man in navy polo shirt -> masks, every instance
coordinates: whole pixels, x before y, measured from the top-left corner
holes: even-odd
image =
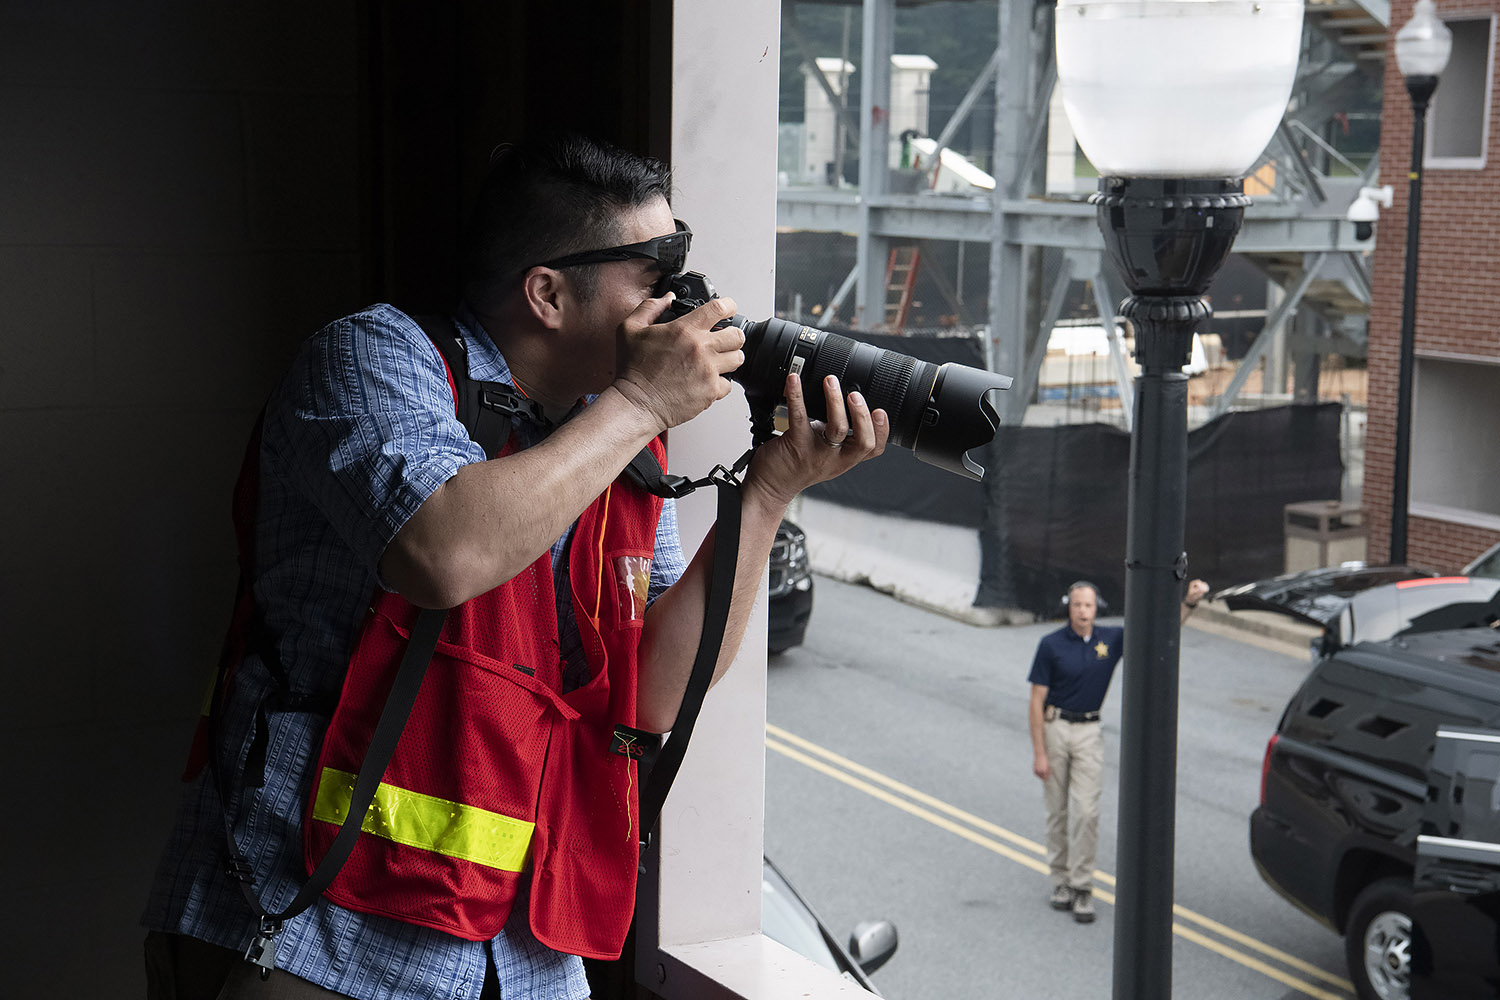
[[[1055,910],[1071,910],[1076,921],[1086,924],[1094,920],[1091,883],[1096,851],[1103,756],[1100,709],[1123,649],[1124,628],[1094,624],[1098,601],[1097,587],[1083,580],[1068,587],[1068,624],[1040,640],[1028,678],[1032,686],[1028,720],[1034,753],[1033,771],[1044,783],[1047,818],[1047,848],[1052,884],[1050,903]],[[1209,588],[1203,580],[1191,580],[1179,614],[1184,622]]]

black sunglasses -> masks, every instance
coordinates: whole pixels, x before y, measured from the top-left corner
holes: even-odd
[[[687,224],[679,220],[674,220],[676,228],[674,233],[627,245],[575,253],[544,262],[536,266],[558,269],[571,266],[634,259],[649,259],[657,262],[663,278],[677,275],[684,270],[687,256],[691,243],[692,233]]]

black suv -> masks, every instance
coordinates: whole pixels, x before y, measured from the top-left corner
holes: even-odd
[[[1365,1000],[1441,997],[1445,1000],[1500,996],[1500,979],[1485,984],[1482,970],[1469,975],[1473,990],[1451,978],[1439,988],[1434,977],[1453,967],[1421,934],[1430,913],[1448,922],[1443,938],[1454,940],[1453,922],[1474,924],[1472,907],[1453,904],[1454,882],[1425,860],[1461,841],[1460,856],[1489,858],[1500,872],[1500,845],[1473,848],[1484,832],[1462,816],[1439,820],[1452,801],[1453,774],[1431,774],[1440,732],[1500,728],[1500,634],[1491,626],[1428,632],[1449,625],[1493,626],[1500,613],[1500,582],[1450,578],[1408,579],[1360,589],[1332,571],[1316,571],[1343,584],[1342,599],[1311,600],[1319,587],[1282,578],[1277,587],[1295,595],[1299,617],[1324,624],[1326,631],[1314,648],[1318,661],[1288,705],[1265,751],[1260,804],[1250,818],[1250,851],[1263,878],[1287,899],[1344,936],[1350,975]],[[1468,958],[1473,969],[1500,968],[1495,926],[1487,926],[1488,944]],[[1229,606],[1271,608],[1276,602],[1248,598],[1243,588]],[[1493,781],[1482,799],[1485,812],[1500,816]],[[1416,899],[1423,904],[1414,911],[1413,882],[1420,852],[1425,859]],[[1500,738],[1497,733],[1490,757],[1500,777]],[[1466,888],[1500,885],[1471,874]],[[1274,590],[1269,581],[1259,586],[1262,597]],[[1500,899],[1494,891],[1485,899],[1492,908]],[[1372,630],[1378,621],[1392,638]]]

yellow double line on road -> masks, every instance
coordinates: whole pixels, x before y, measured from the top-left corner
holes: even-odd
[[[771,750],[975,844],[1040,873],[1048,874],[1044,846],[859,764],[769,723],[766,745]],[[1312,964],[1179,905],[1174,905],[1173,933],[1317,1000],[1348,1000],[1353,984]],[[1098,888],[1093,895],[1102,902],[1114,905],[1114,893]],[[1094,876],[1105,885],[1114,886],[1114,877],[1098,870]],[[1308,979],[1321,981],[1347,992],[1334,992]],[[1248,952],[1252,951],[1280,964],[1280,968]],[[1218,940],[1202,932],[1218,935]]]

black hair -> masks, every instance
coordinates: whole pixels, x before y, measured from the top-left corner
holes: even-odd
[[[524,272],[539,263],[572,253],[602,248],[620,242],[620,211],[646,204],[657,197],[670,201],[670,170],[662,162],[569,132],[522,144],[502,144],[495,151],[465,238],[463,292],[470,305],[482,312],[491,310],[513,291]],[[593,294],[598,264],[568,268],[570,275],[583,298]]]

